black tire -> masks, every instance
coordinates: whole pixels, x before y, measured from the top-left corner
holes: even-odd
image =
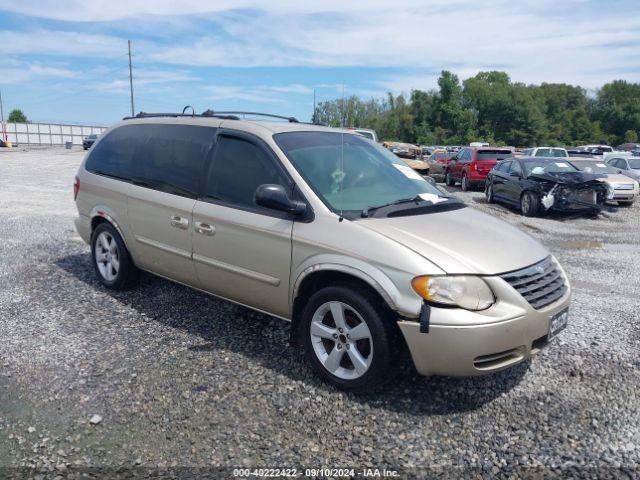
[[[464,192],[471,190],[471,186],[470,184],[467,176],[464,172],[461,181],[461,187],[462,191],[466,191]]]
[[[521,195],[520,204],[520,209],[522,214],[527,217],[535,217],[539,213],[540,209],[540,201],[539,196],[532,192],[525,192]]]
[[[634,201],[633,200],[631,201],[618,201],[618,205],[624,207],[630,207],[633,205]]]
[[[136,285],[139,279],[139,271],[134,264],[121,236],[112,224],[108,222],[101,222],[92,233],[91,240],[91,256],[95,271],[99,280],[105,287],[115,290],[125,290],[131,288]],[[101,267],[97,259],[96,250],[100,252],[107,250],[103,246],[98,244],[101,240],[103,234],[115,243],[114,253],[108,253],[117,260],[118,266],[117,270],[109,265],[112,263],[101,262]],[[110,275],[105,275],[105,270],[109,271]]]
[[[492,182],[488,181],[486,184],[485,189],[485,195],[487,203],[495,203],[495,200],[493,186]]]
[[[382,387],[391,378],[392,359],[399,360],[401,340],[398,336],[397,328],[391,323],[390,314],[377,298],[365,289],[354,286],[332,286],[323,288],[315,293],[310,297],[302,311],[299,332],[308,360],[323,379],[340,389],[357,393],[369,393]],[[339,377],[325,367],[315,351],[311,335],[312,322],[317,311],[330,302],[345,304],[359,315],[368,328],[371,336],[372,347],[369,353],[372,357],[369,365],[365,372],[355,379],[347,379]],[[345,348],[340,365],[355,365],[350,358],[349,352]],[[339,339],[334,340],[328,339],[321,342],[330,344],[334,341],[333,349],[337,349]],[[318,348],[328,348],[322,345]],[[333,318],[331,313],[329,319]]]
[[[445,174],[445,184],[450,187],[453,187],[455,184],[456,183],[452,176],[450,171],[447,171]]]

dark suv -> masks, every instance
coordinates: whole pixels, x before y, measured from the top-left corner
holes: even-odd
[[[454,158],[452,158],[445,173],[445,181],[448,186],[453,186],[460,181],[462,190],[466,191],[472,188],[484,187],[485,182],[488,174],[497,162],[512,156],[512,150],[508,148],[486,147],[466,147],[459,151]]]

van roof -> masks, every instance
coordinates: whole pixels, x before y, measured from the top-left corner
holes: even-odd
[[[234,119],[218,117],[196,116],[168,116],[129,117],[118,123],[118,125],[124,125],[141,123],[150,124],[173,124],[194,125],[231,128],[241,129],[241,125],[250,125],[260,127],[274,134],[278,133],[300,131],[311,131],[340,132],[351,135],[359,135],[353,130],[336,128],[314,124],[295,122],[284,122],[247,119]]]

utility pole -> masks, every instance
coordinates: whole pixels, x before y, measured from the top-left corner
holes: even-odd
[[[317,123],[316,112],[316,90],[314,87],[313,92],[313,110],[312,123]]]
[[[132,75],[131,46],[131,42],[132,41],[128,40],[128,50],[129,68],[130,90],[131,112],[131,116],[134,116],[134,105],[133,82]]]
[[[2,98],[1,89],[0,92],[0,124],[2,135],[2,140],[6,142],[7,138],[7,136],[5,126],[3,108]]]

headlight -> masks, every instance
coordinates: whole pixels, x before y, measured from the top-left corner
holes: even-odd
[[[412,287],[421,297],[431,302],[444,305],[457,306],[469,310],[483,310],[489,307],[496,301],[493,293],[489,286],[481,278],[474,276],[419,276],[412,279]]]

